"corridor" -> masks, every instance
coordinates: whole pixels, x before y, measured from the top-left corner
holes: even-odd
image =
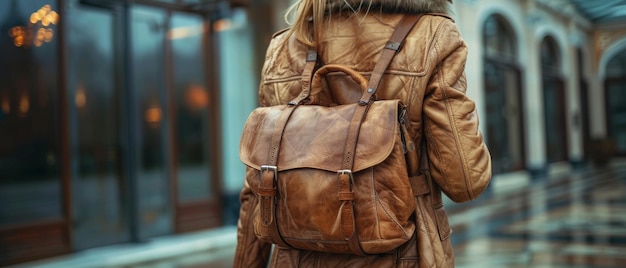
[[[599,268],[626,267],[626,161],[600,169],[586,169],[561,173],[547,178],[507,184],[512,186],[503,187],[501,182],[510,179],[496,176],[487,192],[478,199],[468,203],[458,204],[446,202],[450,223],[453,230],[452,239],[456,256],[456,268],[505,268],[536,267],[557,268],[588,267]],[[232,268],[236,233],[234,225],[220,229],[153,239],[151,243],[143,244],[119,245],[26,264],[18,267],[41,268],[91,267],[160,268]]]
[[[471,202],[462,204],[446,203],[447,209],[453,232],[452,239],[456,257],[456,268],[491,268],[547,267],[554,268],[591,267],[596,268],[607,267],[626,267],[626,163],[596,170],[589,169],[563,173],[505,190],[491,186],[490,192]],[[210,254],[200,254],[137,267],[231,267],[234,248]]]

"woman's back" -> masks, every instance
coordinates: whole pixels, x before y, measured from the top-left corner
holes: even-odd
[[[372,8],[355,12],[338,6],[344,0],[330,0],[324,16],[324,27],[312,34],[314,42],[309,46],[295,32],[285,31],[276,34],[269,45],[259,91],[259,100],[261,107],[285,104],[300,94],[302,74],[308,49],[312,47],[316,50],[322,63],[345,65],[369,77],[394,29],[405,13],[418,13],[427,12],[409,34],[398,54],[394,58],[386,72],[376,95],[378,99],[400,99],[407,107],[409,118],[409,131],[414,141],[427,140],[431,174],[435,191],[423,198],[418,198],[417,234],[407,243],[392,253],[365,257],[277,248],[273,252],[271,267],[454,267],[454,259],[449,239],[450,233],[446,216],[442,206],[440,188],[454,201],[462,202],[474,199],[485,189],[491,177],[490,156],[479,131],[474,102],[465,95],[466,86],[464,72],[467,49],[453,20],[440,12],[445,11],[445,1],[413,0],[388,1],[372,0]],[[234,267],[261,267],[267,261],[270,245],[256,240],[250,219],[253,215],[257,199],[246,184],[241,195],[242,206],[240,216],[238,245]],[[332,104],[356,103],[363,93],[344,74],[331,74],[326,77],[326,86],[316,89],[311,93],[319,103]]]

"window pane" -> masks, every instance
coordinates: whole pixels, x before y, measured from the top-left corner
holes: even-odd
[[[515,69],[507,65],[486,61],[485,67],[486,97],[487,104],[486,109],[487,139],[487,143],[492,155],[492,165],[494,173],[503,173],[523,169],[524,167],[523,150],[523,122],[520,97],[519,80],[519,72]]]
[[[558,47],[554,38],[550,37],[546,37],[541,44],[541,55],[542,71],[544,75],[555,74],[553,75],[558,75],[560,70],[560,62],[559,64],[560,56]]]
[[[564,91],[563,83],[558,79],[544,79],[543,81],[544,103],[544,110],[546,138],[547,154],[548,162],[551,163],[567,160],[567,142],[565,116]]]
[[[135,6],[132,13],[133,23],[132,27],[133,45],[134,88],[136,92],[138,103],[132,106],[140,118],[136,121],[142,124],[137,129],[140,141],[136,148],[140,158],[138,172],[139,209],[141,224],[140,232],[142,237],[146,237],[168,233],[171,228],[169,201],[169,190],[167,177],[165,148],[167,125],[165,105],[165,55],[164,51],[166,15],[162,9]]]
[[[128,239],[128,221],[123,200],[125,185],[123,174],[121,134],[121,91],[117,81],[114,40],[113,16],[109,10],[89,8],[76,3],[68,12],[68,54],[69,80],[72,123],[72,133],[71,137],[73,166],[73,206],[75,247],[79,249],[125,241]]]
[[[608,62],[607,67],[607,75],[606,92],[607,96],[609,125],[608,128],[610,132],[609,136],[614,140],[616,148],[616,153],[624,155],[626,152],[626,105],[624,105],[626,102],[626,50],[623,50]]]
[[[62,217],[59,141],[58,71],[57,50],[58,17],[56,1],[34,0],[30,1],[0,1],[0,227],[4,226]],[[29,21],[34,12],[44,15],[44,20],[40,19]]]
[[[626,77],[626,50],[624,50],[616,56],[610,60],[607,66],[606,71],[607,69],[607,75],[606,73],[607,78],[624,77]]]
[[[626,79],[610,81],[607,86],[607,94],[609,118],[609,125],[608,127],[610,131],[609,136],[614,140],[616,153],[622,154],[626,154],[626,105],[624,105],[626,102]]]
[[[203,60],[203,42],[204,26],[202,18],[198,16],[175,14],[172,19],[172,27],[168,35],[172,42],[174,71],[174,93],[176,102],[175,106],[176,140],[178,151],[177,155],[178,179],[178,197],[180,202],[184,202],[205,199],[211,197],[210,171],[208,153],[209,131],[219,131],[210,129],[209,122],[209,97],[206,85],[205,76],[206,72]]]
[[[513,32],[508,24],[504,19],[497,15],[493,15],[486,20],[484,27],[484,32],[485,52],[486,56],[514,62],[516,60],[517,54],[515,42],[515,37],[513,36]]]

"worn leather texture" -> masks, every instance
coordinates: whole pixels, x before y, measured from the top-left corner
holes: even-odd
[[[342,207],[352,204],[339,199],[338,175],[337,171],[341,170],[349,125],[357,104],[327,107],[316,105],[303,105],[296,108],[283,131],[278,158],[276,220],[282,237],[288,245],[300,249],[352,254],[342,231]],[[363,123],[357,145],[353,169],[352,190],[354,194],[355,220],[358,240],[363,251],[368,254],[386,253],[405,243],[413,235],[414,223],[408,219],[415,210],[415,204],[409,183],[398,121],[400,102],[395,100],[373,102]],[[243,132],[240,151],[241,159],[248,167],[258,170],[258,174],[251,173],[246,179],[253,192],[258,194],[261,190],[261,166],[267,163],[271,140],[279,117],[286,106],[257,108],[248,119]],[[255,234],[264,241],[271,242],[269,231],[258,216],[254,221]]]
[[[467,86],[464,71],[468,50],[452,18],[437,14],[426,14],[412,31],[386,72],[376,96],[381,100],[399,99],[407,107],[408,127],[411,138],[420,146],[418,141],[425,139],[428,149],[431,183],[428,193],[415,197],[415,232],[409,241],[390,253],[362,256],[347,254],[337,254],[275,247],[270,256],[272,245],[257,238],[254,228],[258,198],[246,179],[240,196],[241,206],[238,228],[238,243],[235,258],[235,267],[280,267],[454,267],[454,258],[450,242],[450,231],[447,217],[440,201],[442,192],[455,202],[466,202],[477,198],[486,188],[491,178],[491,165],[490,156],[478,127],[478,118],[474,101],[466,95]],[[402,15],[377,12],[354,14],[336,12],[328,18],[331,22],[321,35],[316,48],[322,62],[347,65],[368,78],[380,55],[380,48],[384,46]],[[268,48],[263,69],[259,91],[259,105],[268,107],[287,103],[299,94],[301,89],[301,75],[305,62],[307,48],[292,37],[288,39],[283,32],[275,35]],[[320,86],[312,89],[319,101],[339,104],[354,103],[361,95],[359,87],[345,75],[340,73],[329,73]],[[247,168],[247,177],[260,176],[255,168]]]

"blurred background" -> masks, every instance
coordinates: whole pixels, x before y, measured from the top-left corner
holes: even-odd
[[[245,174],[238,156],[239,137],[247,116],[257,105],[257,88],[261,66],[271,34],[287,26],[282,17],[291,0],[0,0],[0,264],[28,267],[231,267],[239,205],[238,195]],[[469,96],[476,101],[486,142],[492,152],[494,177],[486,193],[477,200],[463,205],[446,201],[458,267],[622,267],[626,266],[626,65],[626,0],[456,0],[451,11],[470,49],[466,70]]]

